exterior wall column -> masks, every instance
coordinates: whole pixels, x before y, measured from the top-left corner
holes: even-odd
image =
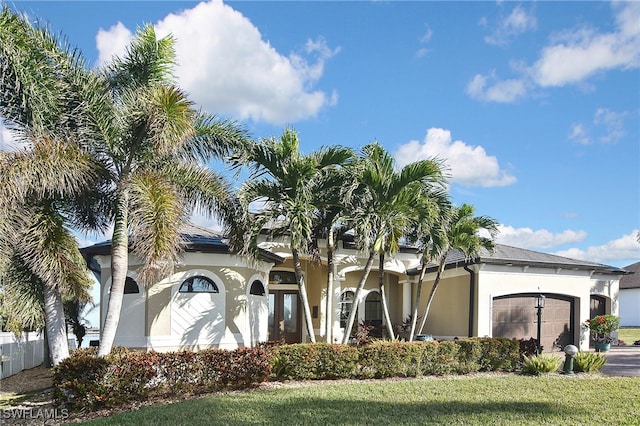
[[[400,282],[402,286],[402,320],[403,320],[412,314],[412,282],[408,280],[405,280]]]

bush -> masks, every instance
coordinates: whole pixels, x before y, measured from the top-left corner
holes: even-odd
[[[478,339],[481,345],[482,351],[480,359],[480,371],[516,371],[520,358],[520,343],[517,339],[499,338],[483,338]]]
[[[504,339],[469,338],[455,341],[427,342],[399,342],[377,341],[365,346],[358,347],[349,345],[332,345],[324,343],[312,344],[297,344],[274,346],[270,348],[272,369],[271,380],[304,380],[357,378],[415,377],[425,375],[465,374],[483,369],[484,371],[501,370],[514,371],[519,361],[519,341]]]
[[[323,343],[315,344],[295,344],[275,346],[270,349],[272,370],[271,377],[276,380],[313,380],[347,378],[355,377],[358,364],[358,348],[346,345],[335,345]]]
[[[475,338],[458,340],[457,344],[459,347],[457,358],[457,365],[456,372],[459,374],[466,374],[480,370],[482,353],[482,346],[479,340]]]
[[[562,364],[562,359],[553,355],[541,354],[529,357],[524,355],[524,360],[522,364],[522,372],[527,374],[540,375],[540,374],[554,372],[559,370]]]
[[[606,363],[606,359],[604,354],[600,353],[586,352],[578,352],[574,359],[574,371],[577,372],[586,372],[586,373],[599,371],[602,366]]]
[[[524,356],[530,357],[537,354],[537,339],[533,338],[527,339],[529,340],[521,339],[519,341],[520,350],[519,348],[520,355],[520,359],[522,360]]]
[[[229,389],[242,389],[264,381],[270,376],[270,354],[265,349],[239,349],[232,351],[214,349],[197,352],[182,351],[169,353],[143,352],[131,352],[119,349],[102,358],[97,358],[94,350],[80,350],[76,352],[53,369],[54,399],[58,404],[66,404],[75,409],[91,409],[116,406],[132,400],[142,400],[147,398],[166,394],[191,393]]]

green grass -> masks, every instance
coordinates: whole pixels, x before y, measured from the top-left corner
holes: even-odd
[[[84,423],[94,425],[149,425],[168,424],[173,425],[320,424],[463,424],[486,425],[554,425],[631,424],[637,425],[640,417],[640,378],[614,378],[597,375],[565,376],[554,374],[549,376],[537,377],[513,375],[431,378],[389,381],[371,381],[323,384],[306,383],[299,386],[209,396],[178,403],[150,407]]]
[[[618,339],[624,341],[628,345],[633,345],[634,341],[640,340],[640,328],[636,327],[626,327],[624,328],[620,328],[618,332]]]

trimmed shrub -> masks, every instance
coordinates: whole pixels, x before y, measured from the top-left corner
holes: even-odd
[[[544,354],[530,356],[525,356],[522,365],[522,372],[527,374],[538,375],[545,373],[555,372],[559,370],[563,362],[561,358],[552,355]]]
[[[65,404],[76,410],[116,406],[129,401],[140,400],[159,395],[184,393],[191,394],[228,389],[242,389],[267,380],[271,371],[270,356],[266,350],[245,348],[229,351],[215,349],[196,352],[185,351],[168,353],[116,351],[104,358],[97,358],[94,350],[89,351],[83,350],[77,351],[53,369],[54,399],[58,404]]]
[[[505,338],[482,338],[477,340],[481,343],[482,353],[479,361],[480,365],[480,371],[516,371],[520,358],[520,344],[518,340]]]
[[[271,378],[277,380],[313,380],[347,378],[351,378],[355,376],[358,366],[359,350],[353,346],[322,343],[315,344],[293,344],[270,347],[272,371]]]
[[[585,372],[587,373],[599,371],[606,362],[606,358],[603,353],[585,352],[578,352],[574,359],[574,372]]]
[[[481,365],[480,363],[483,351],[481,344],[477,338],[466,338],[468,339],[463,339],[456,342],[459,348],[458,351],[457,360],[456,373],[461,374],[466,374],[480,370]]]

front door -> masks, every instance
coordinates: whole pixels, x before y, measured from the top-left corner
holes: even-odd
[[[287,343],[297,343],[301,342],[301,312],[298,291],[294,290],[271,290],[269,293],[269,306],[268,329],[270,341],[283,341]]]

